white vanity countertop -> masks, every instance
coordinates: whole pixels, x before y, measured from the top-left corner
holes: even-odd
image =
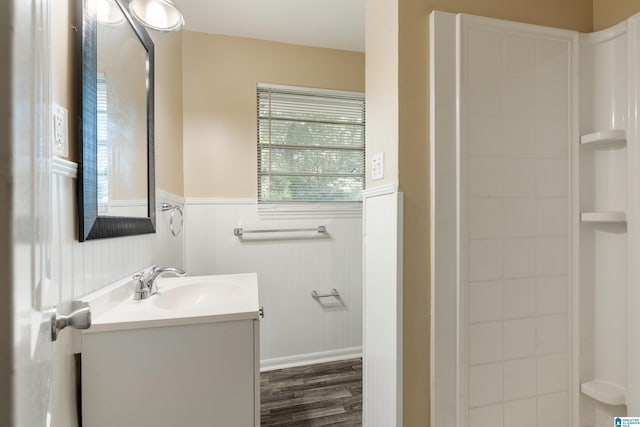
[[[90,328],[82,331],[83,334],[109,331],[155,327],[161,327],[259,318],[259,310],[257,273],[205,276],[194,276],[159,278],[157,281],[158,293],[145,300],[133,301],[133,282],[129,279],[118,282],[84,298],[92,307],[92,324]]]

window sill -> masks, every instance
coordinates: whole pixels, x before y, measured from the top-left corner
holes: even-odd
[[[362,202],[326,203],[327,202],[317,203],[258,203],[258,212],[260,217],[266,219],[282,219],[295,218],[299,219],[312,218],[362,218]]]

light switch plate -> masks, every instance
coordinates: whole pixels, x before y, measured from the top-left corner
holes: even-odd
[[[372,180],[378,180],[383,179],[384,175],[384,157],[382,152],[372,155]]]
[[[53,122],[53,154],[58,156],[67,157],[69,149],[68,144],[68,111],[60,105],[54,103],[52,108]]]

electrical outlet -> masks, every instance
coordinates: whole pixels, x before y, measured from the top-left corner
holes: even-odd
[[[383,179],[384,175],[384,165],[383,152],[372,155],[372,180],[378,180]]]
[[[54,104],[52,109],[53,115],[53,154],[64,157],[68,157],[68,111],[58,104]]]

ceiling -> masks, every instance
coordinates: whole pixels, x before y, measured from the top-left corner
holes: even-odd
[[[173,2],[182,12],[186,21],[185,30],[252,38],[303,45],[364,52],[364,41],[365,15],[364,0],[174,0]]]

